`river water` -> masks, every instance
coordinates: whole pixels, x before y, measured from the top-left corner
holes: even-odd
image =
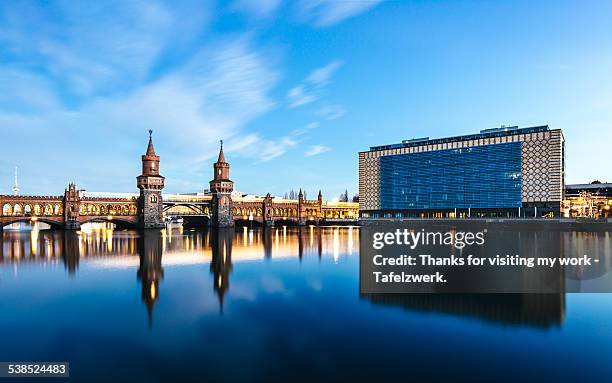
[[[489,382],[546,381],[612,381],[612,294],[364,295],[359,294],[359,228],[280,227],[210,231],[173,228],[157,231],[120,231],[93,224],[77,232],[42,230],[4,230],[0,235],[0,361],[70,361],[70,381],[104,382],[245,381],[453,381]],[[572,243],[590,247],[594,240],[609,244],[609,234],[572,233]]]

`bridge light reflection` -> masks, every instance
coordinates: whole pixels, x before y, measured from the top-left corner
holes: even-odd
[[[310,242],[310,246],[313,246],[314,241],[314,237],[313,232],[314,232],[314,228],[311,224],[311,226],[309,226],[309,232],[310,236],[309,238]]]
[[[275,229],[275,250],[278,251],[279,247],[279,236],[278,229]]]
[[[113,248],[113,229],[111,228],[106,228],[108,229],[104,232],[106,236],[107,250],[109,253],[112,252]]]
[[[31,255],[36,257],[37,253],[37,249],[39,232],[38,227],[34,226],[30,233],[31,251]]]
[[[333,232],[333,258],[335,263],[338,263],[340,250],[339,231],[340,230],[336,227]]]
[[[156,288],[154,282],[151,282],[150,287],[150,295],[151,299],[155,299],[156,297]]]

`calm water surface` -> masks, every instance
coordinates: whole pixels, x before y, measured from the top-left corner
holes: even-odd
[[[70,361],[72,381],[286,381],[365,381],[511,381],[612,381],[612,294],[500,295],[453,295],[363,296],[359,294],[359,230],[355,228],[287,228],[220,231],[189,231],[178,228],[143,233],[90,227],[76,233],[44,230],[22,231],[5,230],[0,237],[0,361]],[[593,235],[574,234],[572,240],[590,247]]]

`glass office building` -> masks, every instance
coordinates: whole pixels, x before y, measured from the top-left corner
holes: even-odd
[[[507,127],[484,130],[477,134],[437,139],[426,138],[407,140],[397,144],[373,147],[368,151],[359,153],[359,176],[360,212],[362,217],[420,217],[441,218],[464,217],[521,217],[559,216],[563,194],[563,136],[561,130],[551,130],[547,125],[529,128]]]

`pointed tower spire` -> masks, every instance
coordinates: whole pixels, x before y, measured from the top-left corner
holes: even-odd
[[[225,160],[223,149],[223,140],[220,140],[220,150],[218,158],[217,163],[223,163],[227,162]]]
[[[152,140],[152,136],[153,130],[150,129],[149,132],[149,141],[146,153],[147,156],[154,156],[156,155]]]
[[[18,195],[20,190],[18,180],[18,172],[17,174],[18,169],[16,165],[15,167],[14,180],[14,184],[12,189],[14,195]]]

